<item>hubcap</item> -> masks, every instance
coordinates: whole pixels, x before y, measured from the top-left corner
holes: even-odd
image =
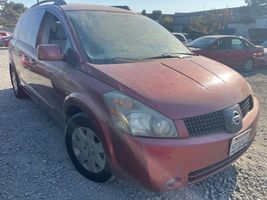
[[[244,66],[244,70],[246,71],[250,71],[252,69],[253,65],[253,61],[249,60],[247,61],[246,62]]]
[[[102,143],[101,142],[97,135],[90,129],[86,127],[78,127],[73,131],[72,138],[72,145],[74,153],[77,159],[82,166],[90,172],[94,173],[98,173],[102,171],[105,167],[106,159]]]

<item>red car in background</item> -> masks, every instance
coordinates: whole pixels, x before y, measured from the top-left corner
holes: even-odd
[[[205,36],[197,39],[189,43],[188,46],[194,53],[202,55],[217,61],[234,68],[238,67],[242,67],[245,72],[250,72],[255,65],[260,65],[264,64],[264,48],[262,47],[253,45],[252,43],[242,37],[238,36],[218,35],[213,35],[211,36]]]
[[[12,34],[12,33],[5,31],[0,31],[0,39],[2,39],[4,37],[11,36]]]
[[[0,31],[0,47],[8,47],[10,40],[11,42],[12,37],[12,33],[5,31]]]

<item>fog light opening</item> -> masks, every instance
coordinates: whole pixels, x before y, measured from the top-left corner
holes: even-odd
[[[180,183],[180,178],[179,177],[175,177],[170,179],[166,182],[166,187],[167,189],[171,189],[178,188],[179,187],[181,182]]]

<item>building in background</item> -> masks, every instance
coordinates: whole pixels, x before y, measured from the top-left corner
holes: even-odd
[[[249,39],[258,45],[262,41],[267,40],[267,6],[261,6],[258,10],[254,10],[249,7],[241,7],[233,8],[219,9],[216,11],[223,11],[227,10],[231,15],[230,21],[225,27],[224,29],[220,30],[220,34],[224,34],[231,35],[229,34],[239,35]],[[215,10],[210,10],[208,11],[204,11],[188,13],[175,13],[173,19],[174,19],[173,26],[173,32],[187,32],[192,31],[192,27],[190,27],[192,20],[202,15],[207,15]],[[200,35],[201,37],[201,32]],[[197,38],[197,33],[196,36]]]

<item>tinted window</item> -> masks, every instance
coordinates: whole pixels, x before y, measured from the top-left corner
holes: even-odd
[[[69,16],[78,35],[82,45],[90,61],[96,62],[98,63],[115,62],[119,60],[139,60],[148,59],[152,57],[158,57],[168,53],[177,54],[190,53],[190,51],[169,32],[157,23],[142,15],[99,11],[68,11]]]
[[[58,45],[61,49],[61,51],[65,54],[70,47],[71,49],[71,44],[63,27],[63,26],[60,21],[56,16],[51,13],[46,13],[44,22],[40,37],[39,43],[37,44],[54,44]]]
[[[229,39],[225,38],[221,39],[218,39],[215,43],[216,50],[217,49],[223,50],[226,49],[230,49],[231,48]]]
[[[217,38],[205,37],[201,37],[203,38],[199,38],[191,42],[187,45],[188,47],[201,48],[206,48],[213,43],[216,39]]]
[[[232,50],[233,49],[243,49],[247,47],[240,39],[234,38],[235,39],[231,39]]]
[[[243,40],[242,41],[245,46],[245,48],[253,48],[253,45],[248,42],[249,41]]]
[[[33,47],[35,47],[36,42],[39,29],[43,15],[44,11],[41,9],[37,9],[39,10],[32,10],[27,12],[24,16],[22,21],[20,30],[18,35],[20,40],[28,44]]]

